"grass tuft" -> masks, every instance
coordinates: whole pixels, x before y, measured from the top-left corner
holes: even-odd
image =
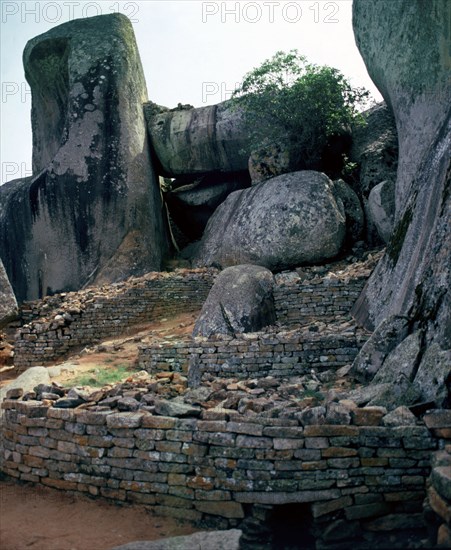
[[[119,383],[130,375],[130,371],[128,367],[124,365],[113,366],[96,367],[67,381],[65,385],[74,386],[83,386],[102,387],[109,384],[115,384]]]

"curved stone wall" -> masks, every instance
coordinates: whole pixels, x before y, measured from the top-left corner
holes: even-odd
[[[52,408],[38,401],[5,400],[2,406],[5,410],[3,433],[4,458],[3,470],[7,475],[60,489],[83,492],[119,501],[136,502],[155,506],[160,513],[197,521],[210,521],[222,527],[239,525],[250,512],[253,505],[280,505],[294,503],[308,503],[315,523],[328,520],[324,541],[370,536],[374,532],[417,528],[424,525],[422,511],[426,480],[430,472],[430,455],[437,447],[437,441],[421,421],[409,426],[384,426],[384,419],[363,409],[353,415],[350,425],[301,425],[296,419],[224,414],[223,420],[158,416],[145,412],[116,413],[106,410],[97,411]],[[343,522],[353,527],[346,537],[341,526]]]

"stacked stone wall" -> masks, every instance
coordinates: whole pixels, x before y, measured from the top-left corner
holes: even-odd
[[[424,526],[422,508],[430,466],[430,453],[437,449],[437,440],[421,421],[417,425],[385,427],[380,418],[366,426],[370,416],[362,408],[349,425],[301,425],[296,419],[242,416],[238,413],[225,415],[223,420],[156,416],[145,412],[117,413],[109,411],[72,410],[49,407],[38,401],[6,400],[2,405],[5,410],[3,433],[4,456],[3,471],[12,477],[61,489],[98,495],[116,501],[149,504],[161,513],[199,522],[206,521],[223,528],[240,525],[253,505],[275,506],[293,503],[307,503],[323,545],[374,536],[378,532],[385,533]]]
[[[176,315],[182,312],[195,312],[201,308],[211,288],[217,270],[195,270],[170,273],[154,273],[119,284],[73,293],[64,293],[38,301],[24,304],[21,313],[24,324],[17,332],[15,343],[15,356],[14,360],[16,367],[23,368],[35,365],[48,365],[72,352],[106,338],[125,334],[132,327],[155,320]]]
[[[185,373],[189,371],[192,381],[200,382],[204,379],[212,376],[237,378],[262,377],[270,375],[276,377],[287,377],[305,374],[313,368],[319,371],[343,366],[352,362],[367,338],[364,334],[352,329],[347,332],[340,332],[331,327],[319,333],[303,329],[287,331],[272,331],[238,335],[234,337],[219,337],[208,339],[198,338],[181,342],[153,343],[140,345],[138,357],[140,368],[152,373],[168,370]]]
[[[451,548],[451,410],[434,410],[425,416],[425,423],[439,442],[439,450],[431,455],[431,474],[427,482],[427,497],[424,505],[425,515],[429,530],[431,543],[441,548]]]
[[[364,287],[368,276],[362,276],[351,279],[323,278],[314,281],[304,281],[299,278],[275,285],[274,297],[277,319],[280,324],[288,327],[298,324],[304,324],[313,319],[317,320],[330,321],[342,317],[349,316],[350,311]]]

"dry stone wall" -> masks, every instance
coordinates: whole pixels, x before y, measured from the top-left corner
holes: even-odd
[[[239,378],[243,379],[264,377],[270,375],[276,377],[288,377],[306,374],[312,367],[318,371],[340,367],[352,362],[366,340],[367,336],[353,327],[341,332],[336,325],[319,332],[312,332],[308,329],[299,329],[288,331],[271,331],[236,335],[235,337],[223,336],[209,339],[201,338],[182,342],[150,343],[139,346],[138,360],[141,368],[151,373],[170,370],[177,372],[189,373],[190,383],[195,385],[213,376]]]
[[[22,307],[22,318],[25,325],[18,330],[15,343],[15,367],[24,368],[35,365],[48,365],[69,353],[107,337],[124,334],[130,327],[166,316],[172,316],[183,311],[187,312],[199,310],[207,297],[217,271],[199,269],[190,271],[182,270],[171,273],[151,273],[145,276],[106,287],[94,288],[76,293],[64,293],[35,302],[29,302]]]
[[[333,320],[341,316],[348,316],[350,311],[364,287],[368,276],[361,276],[354,279],[341,280],[337,278],[323,278],[315,281],[305,282],[299,277],[275,286],[274,293],[274,299],[277,317],[280,324],[287,326],[305,323],[312,319]]]
[[[157,416],[147,412],[118,413],[110,411],[69,410],[50,407],[38,401],[5,400],[2,406],[5,411],[3,434],[4,457],[3,470],[8,476],[61,489],[97,495],[117,501],[150,504],[163,514],[198,521],[208,521],[223,528],[240,524],[254,504],[275,506],[292,503],[307,503],[324,544],[405,529],[414,529],[423,526],[422,504],[426,494],[426,481],[430,473],[430,455],[438,446],[437,440],[420,420],[410,425],[383,426],[384,419],[362,409],[355,412],[349,425],[301,425],[297,419],[242,416],[238,413],[224,414],[222,420]]]
[[[441,548],[451,548],[451,410],[434,410],[425,416],[425,423],[439,441],[439,450],[431,455],[431,474],[427,482],[427,498],[424,504],[425,516],[431,535],[431,543]]]
[[[50,364],[71,352],[105,338],[122,334],[132,327],[158,318],[172,316],[183,311],[196,311],[202,308],[218,272],[214,269],[183,269],[168,273],[155,272],[117,284],[87,289],[76,293],[61,293],[39,301],[24,303],[21,308],[22,327],[17,332],[15,346],[15,365],[20,368]],[[277,325],[292,328],[318,321],[329,323],[348,318],[350,310],[381,253],[377,252],[368,255],[367,259],[353,264],[339,262],[318,268],[303,268],[277,275],[274,290]],[[268,363],[261,354],[270,353],[266,358],[282,364],[303,362],[292,359],[298,351],[303,359],[308,356],[307,363],[320,366],[327,362],[338,366],[353,360],[359,342],[347,336],[325,337],[323,344],[312,333],[301,337],[312,340],[312,354],[307,341],[301,350],[280,349],[274,342],[275,349],[265,350],[266,341],[250,346],[245,336],[237,337],[244,354],[253,354],[259,364]],[[145,367],[152,369],[160,360],[169,359],[176,371],[187,369],[186,355],[193,353],[192,348],[197,346],[199,355],[215,353],[219,364],[234,362],[228,353],[221,359],[221,346],[215,351],[209,352],[210,344],[176,343],[153,348],[154,358],[144,357],[150,353],[143,352],[142,362],[153,363]],[[250,363],[251,355],[244,355],[242,364]],[[321,344],[325,345],[325,353],[320,353]],[[300,341],[286,342],[294,345]],[[258,351],[255,345],[263,345]],[[279,359],[280,350],[283,356]]]

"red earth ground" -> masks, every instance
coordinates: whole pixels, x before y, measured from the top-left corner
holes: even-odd
[[[2,480],[0,484],[0,550],[7,550],[107,550],[124,543],[139,540],[155,540],[167,537],[190,534],[198,530],[187,522],[154,515],[151,509],[140,506],[125,505],[119,506],[102,499],[70,494],[50,488],[28,484],[19,484],[12,480]],[[76,375],[95,367],[125,365],[136,370],[137,347],[143,337],[167,338],[191,334],[197,314],[185,313],[174,318],[157,321],[135,329],[133,333],[104,343],[108,351],[100,352],[94,349],[67,359],[75,368]],[[14,379],[19,373],[12,369],[0,373],[0,387]],[[69,383],[74,374],[64,374],[54,380],[64,384]]]

